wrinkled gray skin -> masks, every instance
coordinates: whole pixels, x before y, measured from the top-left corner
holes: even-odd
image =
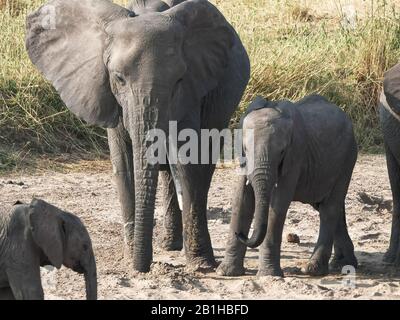
[[[30,204],[19,203],[13,206],[10,212],[0,212],[0,299],[39,300],[44,298],[40,275],[40,266],[51,265],[59,269],[63,265],[85,276],[87,300],[97,300],[97,281],[95,257],[93,251],[89,234],[79,218],[67,212],[61,210],[39,199],[33,199]]]
[[[400,267],[400,179],[400,121],[385,108],[390,108],[395,114],[400,115],[400,65],[399,63],[385,73],[384,78],[383,91],[380,98],[379,105],[381,127],[383,132],[386,152],[386,159],[393,199],[392,228],[389,248],[384,257],[384,261],[388,263],[394,263],[396,267]]]
[[[152,243],[154,210],[156,189],[160,169],[162,183],[167,186],[164,196],[165,218],[165,232],[164,247],[169,250],[181,250],[183,238],[187,263],[208,267],[215,267],[215,261],[208,232],[206,214],[207,195],[215,165],[180,165],[173,167],[181,184],[183,197],[183,215],[179,208],[169,165],[153,165],[147,162],[145,154],[149,144],[145,142],[147,132],[153,128],[163,129],[168,134],[168,121],[176,119],[179,131],[188,127],[197,131],[203,128],[224,129],[238,104],[249,79],[249,64],[248,57],[237,34],[217,9],[206,0],[168,1],[134,1],[129,10],[104,0],[54,0],[49,2],[51,10],[45,6],[28,16],[26,45],[31,60],[55,86],[67,106],[77,115],[90,123],[107,127],[111,157],[123,215],[125,252],[133,261],[134,270],[148,272],[152,261]],[[56,29],[43,28],[42,24],[53,7],[56,12]]]
[[[280,264],[280,249],[282,238],[282,233],[287,211],[292,200],[310,204],[320,212],[320,224],[319,237],[312,255],[306,268],[306,272],[311,275],[322,275],[327,274],[333,245],[335,253],[331,265],[336,268],[345,265],[357,265],[353,244],[347,232],[345,216],[345,199],[357,156],[357,147],[354,136],[351,121],[343,111],[320,96],[315,95],[307,97],[296,103],[286,101],[270,102],[258,97],[249,108],[243,122],[244,135],[243,146],[247,164],[254,162],[254,170],[246,175],[240,177],[236,188],[232,211],[231,228],[224,259],[217,271],[220,275],[235,276],[244,274],[243,262],[247,246],[254,248],[260,245],[259,268],[258,275],[284,276]],[[249,153],[249,143],[247,129],[254,129],[254,153]],[[249,240],[247,236],[254,216],[254,230]]]

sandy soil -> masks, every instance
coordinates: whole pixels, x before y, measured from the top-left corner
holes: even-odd
[[[32,197],[39,197],[79,216],[89,229],[97,256],[99,291],[99,299],[286,299],[400,299],[399,272],[381,262],[388,245],[391,219],[391,197],[384,156],[360,156],[354,172],[346,204],[349,229],[360,265],[356,272],[354,288],[343,283],[347,278],[340,274],[312,278],[301,273],[301,269],[311,254],[317,237],[319,222],[318,214],[308,205],[293,203],[289,210],[284,232],[281,263],[286,278],[265,277],[256,278],[258,250],[248,250],[246,262],[247,272],[245,276],[234,278],[224,278],[212,273],[205,274],[186,271],[183,252],[162,252],[159,245],[162,224],[161,203],[157,203],[154,245],[155,253],[151,272],[147,274],[135,274],[126,266],[122,254],[122,238],[118,200],[108,163],[100,165],[101,170],[85,167],[85,171],[62,172],[46,171],[34,174],[19,173],[0,177],[0,203],[10,204],[18,200],[29,202]],[[233,168],[217,169],[210,191],[208,221],[216,257],[220,261],[223,256],[225,243],[228,232],[231,208],[232,185],[236,178]],[[84,284],[83,277],[64,267],[59,270],[42,269],[46,299],[84,299]],[[358,192],[366,192],[368,196],[378,197],[377,204],[367,204],[359,198]],[[287,243],[286,236],[290,233],[296,233],[300,238],[301,244]]]

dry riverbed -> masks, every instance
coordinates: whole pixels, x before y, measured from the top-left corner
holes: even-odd
[[[29,202],[33,196],[41,198],[77,215],[84,221],[91,235],[97,259],[99,290],[99,299],[396,299],[400,298],[400,273],[382,263],[382,257],[388,246],[391,218],[391,196],[384,155],[362,155],[357,162],[346,203],[349,232],[353,240],[360,265],[356,272],[354,286],[345,285],[346,278],[339,274],[322,277],[310,277],[302,274],[301,269],[311,254],[318,234],[319,219],[318,214],[311,206],[295,203],[290,207],[284,231],[284,239],[282,247],[282,267],[285,273],[285,278],[266,277],[256,278],[258,251],[248,250],[246,262],[247,271],[245,277],[225,278],[212,273],[198,273],[186,270],[183,252],[165,252],[161,250],[159,244],[162,227],[162,218],[161,202],[157,202],[154,244],[155,252],[151,272],[147,274],[132,273],[123,260],[120,209],[108,161],[87,163],[79,170],[79,165],[66,172],[43,170],[37,173],[16,173],[0,176],[0,203],[9,205],[18,200]],[[236,178],[234,169],[230,168],[216,170],[209,196],[208,222],[216,258],[221,262],[229,227],[231,208],[232,186]],[[81,276],[63,267],[59,270],[42,269],[46,299],[84,299],[84,280]],[[287,242],[288,233],[298,234],[301,244]]]

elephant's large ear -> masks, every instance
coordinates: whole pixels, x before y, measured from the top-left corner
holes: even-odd
[[[293,147],[291,144],[286,150],[282,164],[280,170],[279,174],[282,176],[286,176],[290,171],[292,169],[294,162]]]
[[[291,102],[285,102],[291,105],[291,108],[283,109],[283,116],[286,120],[286,127],[291,128],[290,136],[286,138],[289,140],[285,151],[283,161],[280,168],[280,172],[279,172],[281,176],[286,176],[291,170],[296,161],[295,156],[294,148],[297,144],[296,140],[297,138],[293,131],[295,122],[302,121],[298,112],[293,108],[295,108]]]
[[[37,199],[33,199],[29,208],[29,223],[33,239],[37,245],[41,248],[50,261],[53,266],[60,268],[63,261],[63,250],[65,238],[65,232],[63,226],[63,221],[61,217],[61,210],[53,206],[42,200]]]
[[[400,63],[385,72],[384,77],[383,88],[386,99],[391,108],[395,109],[398,113],[400,110]]]
[[[107,43],[107,35],[104,30],[105,26],[116,19],[131,16],[132,12],[106,0],[53,0],[44,5],[27,17],[26,47],[31,60],[59,92],[62,99],[71,111],[91,124],[96,124],[106,127],[115,127],[118,121],[119,107],[111,91],[108,72],[103,61],[103,56]]]
[[[187,0],[173,7],[164,13],[179,22],[186,28],[183,50],[187,66],[187,74],[184,79],[190,86],[191,92],[197,101],[205,96],[208,92],[216,87],[223,74],[229,59],[229,53],[234,44],[235,35],[233,30],[218,9],[206,0]]]

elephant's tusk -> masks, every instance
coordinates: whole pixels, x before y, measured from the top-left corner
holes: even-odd
[[[178,204],[181,211],[183,210],[183,204],[182,195],[181,193],[177,193]]]

